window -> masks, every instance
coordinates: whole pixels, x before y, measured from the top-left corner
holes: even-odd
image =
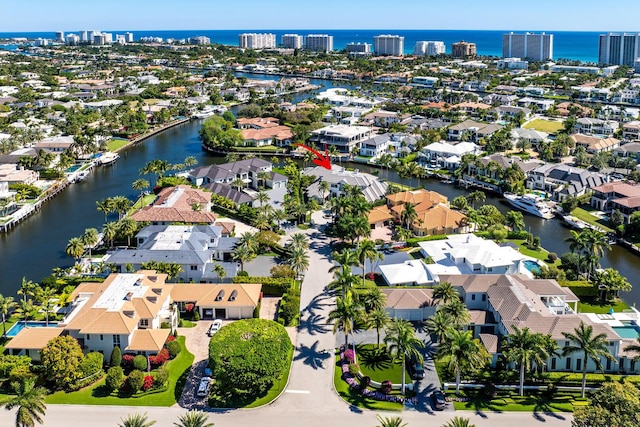
[[[606,366],[606,370],[611,370],[611,363],[612,363],[610,359],[607,359]]]
[[[567,358],[566,360],[566,364],[565,369],[567,370],[571,370],[571,364],[572,360],[571,358]]]
[[[113,335],[113,343],[114,347],[116,346],[120,346],[120,335]]]
[[[145,318],[146,319],[140,319],[139,325],[142,327],[148,327],[149,325],[149,320]]]
[[[630,371],[635,371],[636,360],[632,359],[631,358],[630,365]]]
[[[580,371],[582,368],[582,361],[579,357],[576,361],[576,371]]]
[[[483,294],[482,297],[482,301],[486,301],[486,294]]]
[[[551,364],[551,369],[553,370],[557,369],[556,368],[557,359],[554,357],[553,359],[552,357]]]
[[[100,334],[100,339],[101,341],[104,340],[104,335],[102,334]]]
[[[476,300],[476,296],[477,295],[473,294],[472,293],[471,298],[474,302]]]
[[[565,341],[564,346],[564,347],[568,347],[570,345],[570,341]]]
[[[191,271],[194,271],[198,269],[198,266],[196,265],[191,265],[190,268]]]
[[[86,338],[87,341],[90,340],[90,334],[88,334],[87,333]]]

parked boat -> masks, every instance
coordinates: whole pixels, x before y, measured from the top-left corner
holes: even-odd
[[[585,223],[587,222],[582,221],[575,217],[570,215],[564,215],[566,216],[562,216],[562,218],[566,224],[574,228],[581,230],[587,228],[589,228],[589,224]]]
[[[200,119],[205,119],[212,116],[216,114],[223,114],[227,109],[226,107],[221,105],[216,105],[218,106],[207,106],[198,112],[194,113],[193,117]]]
[[[88,176],[90,172],[89,170],[84,170],[86,171],[79,172],[76,176],[74,180],[74,182],[82,182]]]
[[[507,202],[517,209],[521,210],[532,215],[547,219],[551,219],[554,215],[552,209],[545,201],[543,197],[533,194],[528,193],[523,195],[519,195],[508,193],[504,193],[503,195]]]
[[[116,162],[119,158],[120,157],[118,153],[111,152],[107,152],[102,155],[98,160],[100,165],[104,165],[103,166],[112,164]]]

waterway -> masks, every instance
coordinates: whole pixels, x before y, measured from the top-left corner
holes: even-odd
[[[13,296],[20,285],[22,277],[37,281],[49,274],[54,267],[67,267],[74,263],[65,253],[65,246],[70,238],[81,235],[87,227],[101,228],[104,221],[104,215],[96,209],[96,201],[119,195],[124,195],[136,199],[136,193],[131,187],[131,183],[139,177],[139,170],[148,160],[163,159],[171,163],[180,163],[188,156],[195,156],[199,166],[223,162],[222,158],[211,157],[202,151],[198,136],[201,121],[191,121],[168,130],[122,152],[119,160],[111,166],[99,167],[81,183],[72,185],[54,199],[44,204],[40,212],[27,219],[9,233],[0,234],[0,293]],[[634,286],[634,290],[622,296],[630,303],[640,302],[640,259],[623,248],[614,246],[612,250],[606,253],[601,262],[604,267],[613,267],[625,275]],[[569,236],[569,230],[558,220],[545,220],[525,215],[527,230],[540,237],[542,245],[547,249],[560,255],[568,251],[568,246],[563,240]],[[459,195],[467,194],[466,190],[435,180],[422,180],[422,185],[447,196],[450,200]],[[379,170],[381,178],[410,185],[417,185],[417,180],[402,179],[393,171]],[[498,197],[487,195],[486,203],[495,205],[503,213],[511,209]],[[366,165],[344,164],[365,171],[378,170]],[[322,80],[312,80],[311,83],[331,87],[333,83]],[[306,95],[296,95],[296,103]],[[337,87],[349,87],[338,83]]]

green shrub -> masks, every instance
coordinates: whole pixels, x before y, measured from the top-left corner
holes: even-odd
[[[15,365],[11,370],[8,375],[9,383],[10,384],[14,382],[21,382],[27,379],[35,379],[37,375],[30,369],[29,365]]]
[[[239,271],[237,274],[237,276],[242,277],[247,277],[249,276],[248,272],[244,271]]]
[[[528,232],[524,230],[520,230],[522,231],[510,231],[507,236],[508,239],[519,240],[526,240],[528,236]]]
[[[298,292],[292,290],[291,293],[284,294],[280,302],[278,313],[278,320],[282,319],[285,326],[291,326],[297,324],[297,320],[299,316],[300,306],[300,297]]]
[[[252,318],[260,318],[261,302],[258,302],[258,303],[254,309]]]
[[[171,324],[168,322],[161,322],[161,329],[169,329],[171,328]]]
[[[127,378],[127,383],[131,392],[135,393],[141,389],[144,383],[145,374],[139,370],[133,370]]]
[[[161,387],[166,384],[167,381],[169,377],[169,372],[164,365],[158,369],[156,373],[155,380],[155,385],[156,383],[158,387]]]
[[[193,316],[193,320],[195,321],[199,321],[201,318],[198,310],[195,310]]]
[[[10,374],[13,369],[19,366],[24,366],[29,367],[31,363],[31,358],[28,356],[2,355],[0,355],[0,378],[7,378]]]
[[[119,366],[113,366],[107,371],[107,375],[105,381],[105,386],[111,391],[119,389],[122,385],[124,378],[124,374],[123,369]]]
[[[81,362],[79,368],[83,378],[88,377],[102,371],[103,366],[104,362],[104,358],[103,354],[96,352],[89,352]]]
[[[146,356],[142,355],[136,355],[133,361],[133,365],[134,369],[142,371],[146,370],[148,366]]]
[[[280,278],[256,276],[244,276],[246,277],[237,276],[233,278],[233,283],[249,283],[262,284],[262,291],[264,295],[273,296],[281,296],[285,293],[287,293],[294,283],[294,280],[290,278]]]
[[[417,247],[419,242],[427,241],[440,240],[446,239],[446,235],[432,235],[430,236],[426,236],[414,238],[410,238],[406,240],[406,243],[408,247]]]
[[[115,346],[113,350],[112,351],[110,359],[110,366],[120,366],[122,361],[122,355],[121,350],[119,346]]]
[[[170,341],[165,344],[165,346],[169,352],[171,358],[174,358],[180,353],[181,349],[180,344],[176,341]]]

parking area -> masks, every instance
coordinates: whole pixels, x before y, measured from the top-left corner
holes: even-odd
[[[178,334],[185,336],[187,349],[194,355],[194,362],[190,371],[183,391],[178,403],[182,407],[188,409],[207,409],[207,399],[196,395],[200,381],[208,364],[208,350],[210,337],[206,334],[213,321],[208,321],[202,320],[197,322],[195,327],[191,328],[178,328]]]

